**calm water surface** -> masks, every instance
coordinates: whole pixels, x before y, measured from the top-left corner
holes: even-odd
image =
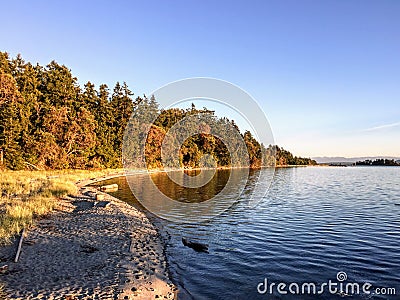
[[[400,167],[357,167],[339,168],[311,167],[277,169],[272,186],[256,207],[249,209],[246,204],[246,197],[255,185],[255,178],[267,178],[271,170],[251,171],[247,186],[239,201],[228,210],[212,220],[199,224],[179,224],[161,220],[155,220],[165,233],[167,244],[167,253],[172,276],[182,291],[179,299],[315,299],[317,296],[282,296],[274,290],[274,294],[258,294],[257,285],[267,277],[268,283],[297,283],[312,282],[321,284],[330,280],[337,282],[336,276],[339,271],[347,273],[347,282],[370,283],[375,287],[396,287],[397,296],[359,295],[350,298],[355,299],[400,299]],[[205,195],[209,198],[210,190],[189,193],[172,184],[163,173],[153,177],[162,191],[183,201],[197,201]],[[120,190],[113,195],[134,205],[139,206],[123,177],[106,181],[120,184]],[[182,245],[181,240],[182,236],[209,243],[210,253],[198,253]],[[212,193],[218,192],[229,175],[229,171],[218,171],[219,175],[214,178]],[[317,299],[339,299],[343,297],[326,292]]]

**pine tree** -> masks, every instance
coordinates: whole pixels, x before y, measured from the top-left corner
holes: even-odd
[[[133,102],[131,97],[133,94],[129,89],[125,81],[122,86],[117,82],[112,95],[111,102],[114,117],[113,121],[114,137],[114,147],[119,154],[119,166],[122,166],[122,155],[121,157],[124,132],[133,111]]]
[[[0,148],[3,150],[6,167],[14,169],[20,169],[24,167],[24,160],[21,145],[21,141],[23,129],[26,125],[27,119],[24,113],[24,100],[19,91],[15,79],[10,74],[6,74],[0,68]]]

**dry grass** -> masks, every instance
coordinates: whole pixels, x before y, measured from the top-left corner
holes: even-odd
[[[0,299],[6,299],[6,295],[4,289],[4,285],[0,284]]]
[[[22,230],[22,228],[31,226],[36,218],[47,214],[53,210],[57,204],[59,198],[68,195],[75,195],[78,190],[75,183],[79,180],[107,175],[121,170],[109,170],[92,171],[80,170],[44,171],[0,171],[0,244],[4,244],[9,243],[11,238]]]

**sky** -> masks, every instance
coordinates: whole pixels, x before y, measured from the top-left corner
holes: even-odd
[[[0,32],[0,51],[7,51],[13,56],[20,53],[25,60],[46,65],[53,60],[70,68],[81,84],[90,81],[96,84],[106,83],[112,88],[117,81],[126,81],[135,95],[147,94],[170,82],[191,77],[213,77],[231,82],[248,92],[259,104],[265,113],[272,128],[276,143],[298,155],[310,157],[319,156],[400,156],[400,1],[393,0],[373,1],[338,0],[310,1],[301,0],[267,1],[178,1],[3,1]]]

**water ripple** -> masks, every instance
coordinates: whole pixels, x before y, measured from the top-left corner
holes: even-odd
[[[162,227],[172,235],[167,248],[172,274],[179,284],[189,291],[189,294],[182,294],[180,298],[209,299],[266,299],[266,295],[257,294],[256,285],[265,279],[275,282],[325,282],[330,279],[335,279],[338,271],[346,272],[350,281],[363,283],[368,282],[376,286],[395,287],[400,294],[400,205],[393,205],[400,202],[400,168],[286,168],[277,170],[274,182],[270,190],[257,207],[250,209],[246,206],[246,195],[252,188],[250,179],[241,203],[206,224],[186,225],[161,222]],[[202,240],[210,244],[210,254],[197,253],[188,248],[183,247],[180,240],[182,235]],[[135,205],[135,200],[124,187],[117,196]],[[363,295],[360,299],[388,299],[377,295]],[[322,299],[333,299],[342,297],[327,294],[320,297]],[[276,294],[267,299],[280,299]],[[296,299],[314,299],[305,296]]]

